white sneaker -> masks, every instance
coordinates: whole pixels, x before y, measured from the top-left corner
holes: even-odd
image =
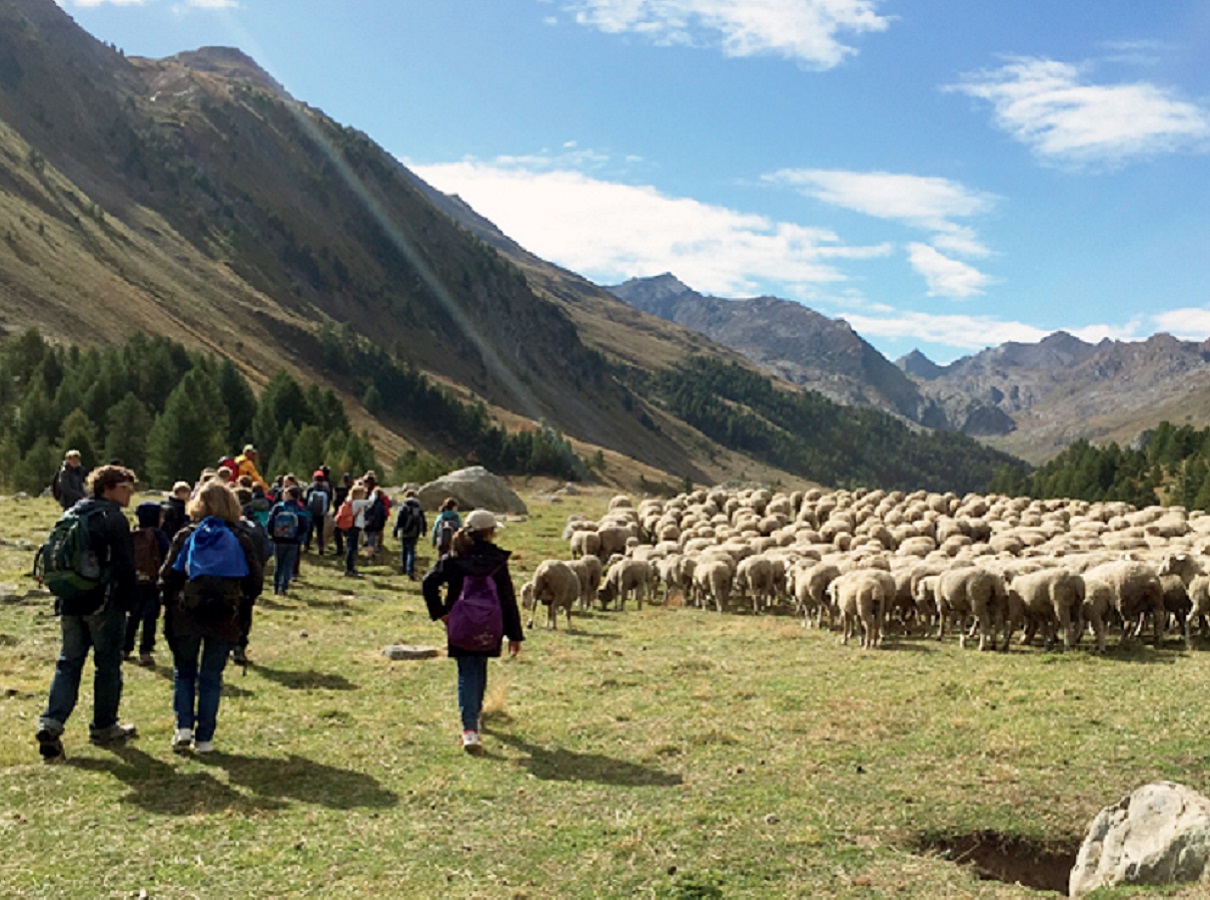
[[[182,753],[188,751],[192,743],[193,735],[191,729],[187,729],[177,728],[171,745],[173,752]]]
[[[465,751],[469,753],[476,753],[480,751],[481,747],[481,743],[479,735],[476,730],[467,729],[462,734],[462,746]]]
[[[205,754],[213,752],[215,748],[214,747],[213,741],[206,740],[208,741],[196,741],[194,744],[194,752],[201,754]]]

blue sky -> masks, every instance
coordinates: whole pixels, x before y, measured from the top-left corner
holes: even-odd
[[[1007,340],[1034,341],[1060,328],[1087,339],[1139,340],[1161,330],[1198,342],[1210,333],[1210,2],[1191,0],[451,0],[58,0],[83,28],[132,55],[159,57],[206,45],[239,46],[272,74],[296,97],[363,131],[440,190],[458,194],[522,245],[603,285],[670,271],[695,290],[723,297],[780,296],[846,321],[891,359],[918,348],[940,363]]]

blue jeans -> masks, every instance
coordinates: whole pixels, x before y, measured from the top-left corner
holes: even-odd
[[[489,657],[485,655],[456,656],[458,671],[458,701],[463,729],[478,731],[487,681],[487,669]]]
[[[401,571],[408,576],[414,576],[415,562],[416,556],[417,538],[401,538]]]
[[[45,729],[56,735],[61,734],[77,702],[82,672],[89,650],[93,649],[94,667],[93,695],[94,709],[90,732],[105,730],[118,722],[118,711],[122,690],[121,664],[126,615],[111,596],[102,609],[92,615],[61,615],[62,643],[50,689],[47,708],[39,720],[39,729]]]
[[[232,647],[231,642],[200,636],[174,637],[172,645],[174,660],[174,687],[173,704],[177,729],[194,729],[196,722],[195,740],[200,741],[212,740],[215,732],[222,685],[222,674]]]
[[[274,592],[285,593],[294,574],[299,558],[300,546],[296,543],[287,543],[279,540],[274,547],[275,560],[274,579]]]
[[[361,530],[356,525],[344,531],[346,545],[345,548],[345,571],[349,573],[356,571],[356,557]]]

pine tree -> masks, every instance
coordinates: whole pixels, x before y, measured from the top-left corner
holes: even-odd
[[[194,481],[202,469],[213,466],[225,452],[228,417],[225,405],[216,385],[204,371],[195,368],[189,371],[167,397],[163,413],[157,418],[148,436],[147,456],[148,480],[153,484],[166,488],[177,480]]]
[[[290,452],[290,467],[298,476],[301,482],[306,483],[309,479],[310,474],[323,462],[323,444],[322,435],[319,428],[313,425],[305,425],[299,432],[292,444]]]
[[[71,411],[63,421],[61,431],[57,442],[62,454],[73,448],[79,451],[85,470],[89,470],[103,463],[98,449],[99,445],[96,426],[88,415],[80,408]]]
[[[229,358],[224,358],[220,363],[216,373],[215,380],[228,408],[229,422],[227,441],[229,447],[240,448],[251,439],[253,431],[253,422],[258,406],[256,397],[248,382]]]
[[[152,416],[146,405],[131,392],[129,392],[110,409],[107,424],[107,435],[104,446],[104,457],[108,459],[117,458],[122,459],[124,464],[141,476],[145,475],[146,468],[148,435],[154,424]]]

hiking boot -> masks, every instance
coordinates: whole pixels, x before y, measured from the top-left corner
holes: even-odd
[[[155,660],[153,656],[150,652],[143,652],[139,654],[138,663],[140,666],[149,667],[155,667]]]
[[[53,762],[63,759],[65,755],[60,735],[54,733],[46,728],[41,728],[36,732],[35,737],[39,745],[39,752],[45,762]]]
[[[193,739],[193,734],[191,729],[179,728],[175,731],[171,746],[172,750],[177,753],[182,753],[186,752],[190,749]]]
[[[231,657],[233,663],[237,665],[245,666],[249,665],[249,660],[246,654],[245,648],[238,646],[232,650]]]
[[[467,753],[476,754],[480,752],[482,747],[479,735],[477,731],[470,729],[466,729],[462,734],[461,742],[463,748]]]
[[[129,738],[137,737],[137,728],[132,724],[115,723],[106,728],[90,732],[90,743],[100,745],[123,742]]]
[[[214,752],[215,748],[212,740],[200,740],[194,742],[194,751],[199,754],[206,754]]]

